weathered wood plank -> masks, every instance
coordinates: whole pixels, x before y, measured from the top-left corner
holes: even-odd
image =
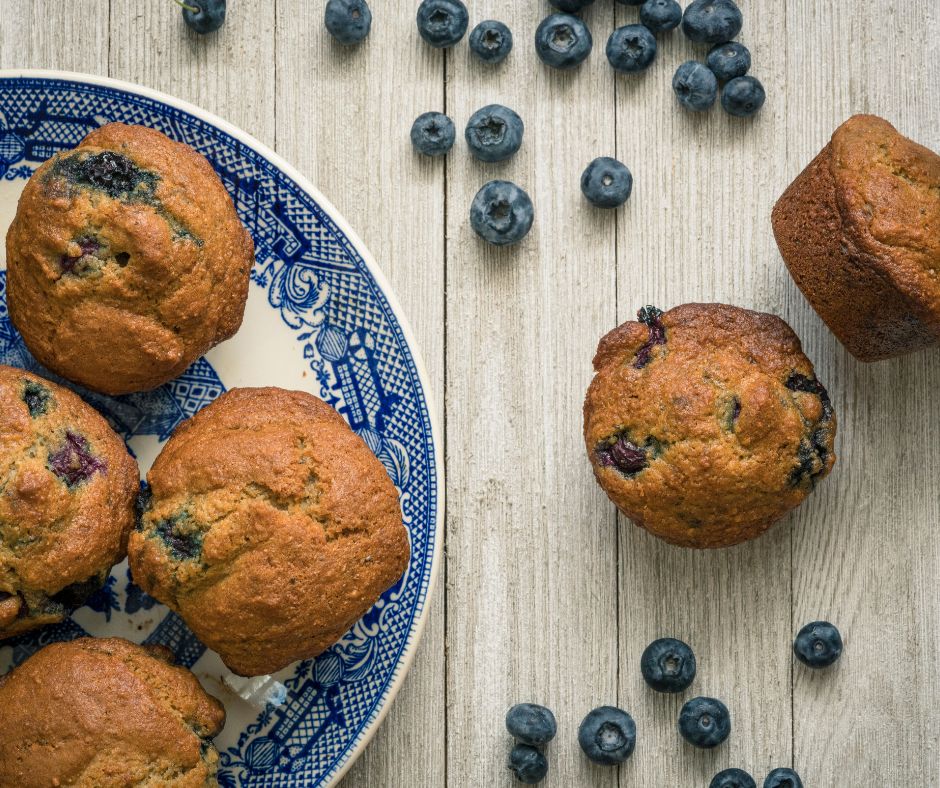
[[[46,0],[0,0],[0,67],[55,69],[106,74],[108,63],[108,5],[95,0],[76,0],[67,4],[50,3]]]

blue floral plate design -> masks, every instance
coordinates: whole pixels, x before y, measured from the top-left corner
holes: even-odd
[[[374,733],[403,680],[420,637],[442,542],[443,478],[434,409],[429,402],[427,378],[397,301],[376,264],[337,212],[300,174],[260,143],[226,123],[190,105],[146,89],[98,77],[47,72],[0,72],[0,232],[4,236],[15,212],[17,199],[31,173],[54,153],[74,147],[92,128],[114,121],[150,126],[204,153],[220,175],[256,243],[256,258],[244,322],[239,334],[199,360],[179,378],[152,392],[112,398],[78,390],[126,438],[144,473],[175,426],[233,386],[273,385],[310,391],[337,408],[383,462],[398,490],[413,553],[406,573],[340,641],[317,659],[297,663],[273,677],[287,689],[264,705],[249,704],[230,687],[230,675],[217,656],[200,643],[178,618],[132,583],[126,564],[115,567],[105,587],[64,623],[0,643],[0,674],[22,661],[46,643],[92,634],[167,645],[227,707],[227,725],[216,741],[221,755],[220,783],[224,786],[335,786]],[[5,252],[0,251],[0,363],[31,369],[51,377],[29,354],[7,316],[5,293]]]

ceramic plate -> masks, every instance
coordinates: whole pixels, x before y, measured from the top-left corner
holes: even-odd
[[[166,644],[226,706],[228,723],[216,742],[221,755],[220,783],[225,786],[330,786],[336,783],[373,734],[405,676],[420,637],[439,549],[443,490],[440,457],[426,376],[399,306],[377,266],[337,212],[303,177],[261,144],[217,118],[177,100],[138,87],[95,77],[44,72],[0,72],[0,236],[4,237],[19,195],[32,172],[54,153],[74,147],[90,130],[112,120],[148,126],[189,144],[207,157],[223,180],[255,242],[256,254],[244,323],[237,335],[198,361],[179,378],[152,392],[112,398],[81,392],[127,440],[144,473],[175,426],[231,387],[272,385],[309,391],[336,407],[382,461],[398,490],[413,553],[405,575],[337,644],[315,660],[300,662],[275,676],[287,690],[266,704],[249,704],[228,688],[223,663],[191,634],[179,618],[133,585],[125,563],[114,569],[105,587],[63,624],[0,643],[0,674],[49,642],[87,635],[125,637],[136,642]],[[0,362],[47,374],[29,354],[7,316],[4,271],[0,275]]]

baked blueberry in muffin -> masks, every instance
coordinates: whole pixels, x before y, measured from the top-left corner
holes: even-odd
[[[22,370],[0,365],[0,461],[5,469],[0,488],[0,640],[63,619],[103,584],[114,564],[125,558],[127,541],[134,519],[134,501],[138,488],[138,467],[121,440],[98,413],[69,390]]]
[[[91,132],[76,149],[58,154],[41,166],[28,182],[6,240],[8,274],[7,293],[10,316],[33,355],[48,368],[70,380],[110,395],[153,389],[180,374],[204,352],[236,332],[243,317],[254,243],[238,218],[229,194],[207,160],[190,147],[172,141],[160,132],[138,126],[110,124]]]
[[[404,573],[410,551],[395,488],[381,463],[334,409],[307,393],[270,389],[232,389],[177,429],[148,472],[149,493],[142,496],[140,519],[128,546],[134,579],[145,591],[179,613],[202,642],[219,653],[226,665],[241,676],[271,673],[299,659],[314,657],[331,645]]]
[[[689,304],[664,312],[649,306],[639,311],[638,322],[625,323],[601,339],[594,361],[595,374],[584,404],[584,431],[586,446],[597,480],[617,506],[636,523],[668,542],[689,547],[708,548],[728,546],[756,537],[805,498],[833,467],[836,420],[832,404],[792,330],[778,317],[719,304]]]
[[[141,647],[119,638],[98,639],[81,638],[44,647],[0,680],[0,785],[21,788],[45,788],[49,786],[80,786],[90,788],[109,786],[172,786],[176,788],[200,788],[217,785],[216,775],[219,757],[211,739],[221,731],[226,716],[222,704],[206,693],[192,673],[171,663],[171,652],[160,646]]]

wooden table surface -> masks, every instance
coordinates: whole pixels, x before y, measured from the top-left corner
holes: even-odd
[[[502,67],[485,67],[471,58],[465,42],[447,54],[424,46],[414,27],[415,0],[372,0],[375,24],[366,45],[348,50],[333,44],[322,27],[323,0],[230,0],[229,19],[220,34],[201,39],[186,30],[171,0],[0,0],[0,66],[63,69],[113,76],[167,92],[217,113],[273,147],[319,185],[361,235],[395,286],[421,344],[445,427],[448,498],[446,556],[418,658],[387,720],[343,786],[510,786],[503,715],[511,703],[532,699],[554,708],[560,733],[549,748],[550,786],[705,786],[718,769],[737,764],[760,777],[776,765],[794,765],[809,787],[940,785],[940,357],[936,350],[874,365],[858,364],[839,346],[790,280],[772,239],[769,217],[775,198],[852,112],[875,112],[934,150],[940,147],[940,6],[935,0],[743,0],[744,33],[769,100],[756,120],[734,120],[717,109],[700,117],[678,110],[669,85],[678,63],[702,55],[677,32],[662,37],[658,60],[643,76],[614,76],[602,51],[613,27],[635,21],[637,9],[600,0],[584,14],[595,34],[595,52],[575,73],[555,73],[537,62],[531,41],[546,0],[469,0],[472,23],[496,17],[512,26],[517,48]],[[692,552],[661,544],[620,517],[593,481],[581,441],[581,406],[597,338],[648,302],[667,307],[694,300],[726,302],[780,314],[795,328],[834,399],[840,421],[836,470],[800,510],[756,542],[720,552]],[[683,698],[658,696],[644,688],[637,665],[644,645],[663,634],[682,637],[696,649],[700,668],[694,691],[725,699],[735,727],[729,743],[713,752],[695,752],[680,742],[674,724]],[[514,160],[493,166],[471,161],[461,140],[446,162],[413,155],[407,133],[419,112],[444,109],[462,129],[472,110],[494,101],[514,107],[526,121],[525,144]],[[519,248],[499,251],[480,243],[467,224],[469,202],[479,186],[493,177],[512,179],[530,191],[537,209],[533,233]],[[620,770],[590,766],[575,743],[578,723],[589,709],[605,702],[623,706],[635,716],[640,734],[635,756]],[[579,173],[597,155],[616,155],[632,169],[636,184],[629,205],[615,213],[592,210],[579,196]],[[789,645],[798,626],[817,617],[836,621],[847,638],[845,657],[835,669],[815,675],[794,662]]]

